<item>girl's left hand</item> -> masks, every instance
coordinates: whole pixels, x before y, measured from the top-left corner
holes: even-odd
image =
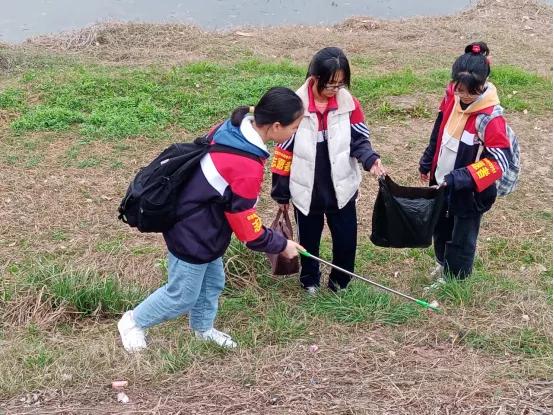
[[[380,159],[378,158],[374,163],[371,168],[370,171],[370,173],[378,177],[386,175],[386,171]]]

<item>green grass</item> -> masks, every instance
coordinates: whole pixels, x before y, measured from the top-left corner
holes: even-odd
[[[0,109],[21,109],[24,107],[25,99],[23,90],[14,88],[8,88],[0,92]]]
[[[65,241],[69,239],[69,238],[66,232],[60,229],[58,229],[51,232],[51,239],[55,241]]]
[[[469,331],[463,338],[463,342],[472,348],[484,350],[492,354],[503,355],[506,353],[520,355],[526,355],[532,357],[539,357],[552,356],[552,345],[551,338],[537,331],[536,329],[528,327],[524,327],[507,331],[507,332],[500,331],[492,333],[486,332],[478,332],[474,330]]]
[[[525,265],[529,265],[537,263],[545,264],[550,262],[551,254],[549,246],[538,239],[524,239],[516,241],[506,238],[492,237],[487,246],[487,250],[490,257],[500,261],[513,261],[515,259]]]
[[[43,290],[43,299],[51,301],[53,308],[68,306],[84,316],[93,314],[116,315],[134,307],[145,297],[145,291],[139,287],[123,287],[116,277],[109,275],[102,275],[96,271],[88,269],[74,269],[49,262],[39,262],[26,269],[20,269],[19,274],[20,280],[39,291]]]
[[[339,322],[350,324],[366,322],[375,322],[390,325],[399,325],[419,316],[419,306],[394,300],[388,293],[377,292],[365,282],[353,281],[347,290],[338,294],[325,291],[307,300],[305,306],[309,313],[315,316],[326,318]]]
[[[40,346],[29,355],[24,358],[24,365],[26,368],[34,370],[46,368],[54,362],[54,357],[51,351],[47,349],[42,346]]]
[[[120,253],[124,248],[124,238],[120,237],[118,238],[110,239],[101,241],[96,244],[96,250],[99,252],[114,254]]]
[[[20,134],[29,131],[58,131],[76,128],[85,140],[96,139],[118,140],[126,137],[145,136],[153,138],[166,138],[175,127],[196,135],[225,117],[238,105],[254,104],[269,87],[280,85],[296,89],[304,82],[305,68],[286,60],[275,63],[256,59],[247,59],[232,65],[220,65],[210,62],[198,62],[166,69],[152,67],[148,69],[69,65],[64,67],[34,69],[22,75],[18,81],[20,85],[3,91],[0,95],[0,108],[16,109],[21,115],[10,124],[13,131]],[[434,114],[421,101],[407,109],[395,108],[386,98],[423,92],[441,95],[449,76],[446,70],[433,71],[426,74],[417,74],[407,68],[384,75],[374,75],[364,71],[352,80],[352,91],[361,101],[369,122],[410,117],[427,118]],[[492,79],[498,86],[503,104],[510,110],[528,109],[537,112],[551,110],[551,83],[549,79],[510,66],[499,66],[494,69]]]
[[[84,115],[79,112],[59,106],[51,106],[46,104],[44,105],[38,105],[13,122],[11,126],[15,133],[20,133],[26,131],[45,131],[49,130],[56,131],[67,130],[70,126],[84,121]]]
[[[552,80],[540,76],[512,66],[501,66],[492,68],[490,80],[497,86],[502,106],[509,110],[521,111],[527,110],[533,113],[541,113],[547,111],[552,111]]]
[[[181,334],[177,335],[177,339],[169,345],[164,348],[155,351],[161,361],[161,370],[166,373],[175,373],[184,370],[195,362],[201,359],[213,359],[219,356],[225,356],[229,351],[212,343],[199,341],[194,338],[184,334],[182,329]],[[175,336],[175,332],[171,335]]]

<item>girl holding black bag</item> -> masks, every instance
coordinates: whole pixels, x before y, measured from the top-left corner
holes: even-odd
[[[446,202],[434,233],[434,248],[437,266],[432,275],[439,277],[435,286],[444,282],[443,276],[463,279],[469,276],[472,272],[482,214],[491,208],[498,194],[506,194],[514,189],[517,173],[509,183],[509,190],[504,190],[503,185],[513,172],[519,169],[519,158],[515,156],[518,148],[513,133],[506,123],[495,86],[487,80],[490,73],[489,47],[481,41],[466,46],[465,52],[457,58],[452,67],[452,81],[448,84],[428,145],[421,158],[419,169],[421,180],[437,185],[446,187]],[[501,183],[497,192],[497,180]]]
[[[304,104],[305,111],[297,133],[284,143],[276,147],[272,164],[273,184],[271,196],[280,204],[281,209],[288,209],[289,201],[294,205],[299,241],[311,254],[318,256],[325,217],[331,232],[333,247],[333,264],[350,271],[354,270],[357,235],[356,201],[361,175],[358,163],[366,170],[377,176],[385,174],[379,155],[372,149],[369,139],[369,133],[360,104],[347,89],[350,85],[350,68],[348,60],[340,48],[328,47],[317,52],[310,63],[305,83],[297,92]],[[320,274],[319,265],[315,260],[302,256],[301,260],[300,283],[310,293],[315,293],[320,285]],[[351,278],[347,274],[333,270],[329,277],[329,288],[334,291],[346,288]]]

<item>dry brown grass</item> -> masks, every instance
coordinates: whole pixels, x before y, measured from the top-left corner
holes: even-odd
[[[257,354],[246,350],[233,355],[192,366],[183,375],[169,377],[153,387],[148,380],[137,378],[127,391],[132,403],[126,406],[113,407],[114,392],[109,389],[107,379],[91,388],[75,390],[67,397],[55,390],[38,394],[38,401],[45,406],[36,409],[14,402],[10,413],[25,414],[84,413],[105,414],[111,413],[192,414],[217,413],[249,414],[264,413],[348,414],[536,414],[551,406],[552,386],[550,381],[510,379],[511,373],[521,372],[521,362],[512,357],[494,358],[470,351],[452,341],[439,341],[427,329],[405,330],[401,333],[384,330],[353,334],[351,330],[337,328],[337,332],[322,334],[318,342],[319,350],[315,353],[308,351],[308,344],[299,343],[286,348],[266,347]],[[144,375],[149,369],[128,357],[124,359]]]
[[[544,74],[550,73],[552,58],[551,38],[552,34],[551,9],[548,5],[530,0],[482,0],[475,7],[452,16],[414,18],[391,21],[378,21],[364,17],[351,19],[331,27],[292,26],[283,28],[245,28],[241,30],[224,32],[207,32],[189,25],[167,24],[135,24],[107,23],[59,35],[30,38],[23,46],[15,48],[28,51],[69,54],[116,64],[140,64],[161,63],[169,65],[204,59],[219,61],[231,61],[247,56],[258,56],[266,58],[287,58],[304,63],[310,59],[314,51],[322,45],[334,44],[343,48],[351,56],[370,52],[371,57],[379,61],[376,70],[385,71],[399,67],[410,66],[416,69],[431,64],[437,67],[448,67],[452,56],[457,55],[467,43],[475,39],[481,39],[494,44],[494,59],[496,63],[511,64]],[[248,37],[238,34],[246,31],[253,35]]]

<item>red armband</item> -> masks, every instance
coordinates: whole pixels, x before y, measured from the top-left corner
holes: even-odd
[[[483,191],[495,182],[502,177],[502,171],[497,163],[486,158],[467,166],[467,168],[472,177],[475,184],[478,192]]]
[[[249,242],[258,238],[264,232],[261,219],[254,208],[235,213],[225,212],[225,215],[230,226],[238,239],[243,242]]]
[[[274,153],[274,155],[271,166],[271,172],[284,176],[289,176],[291,167],[292,159],[292,152],[276,147]]]

